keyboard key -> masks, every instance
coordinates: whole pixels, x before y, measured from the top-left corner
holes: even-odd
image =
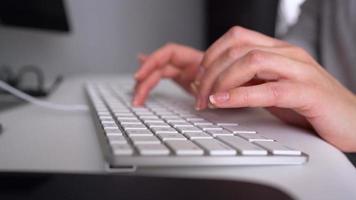
[[[135,114],[142,117],[145,116],[155,116],[154,113],[150,112],[135,112]]]
[[[105,133],[107,136],[112,135],[122,135],[122,134],[121,130],[117,129],[112,129],[114,130],[106,130]]]
[[[274,141],[274,140],[267,138],[259,134],[242,133],[241,133],[237,133],[239,134],[234,134],[241,137],[249,141],[249,142],[260,141]]]
[[[254,142],[254,143],[259,145],[265,148],[273,154],[276,155],[301,155],[301,151],[297,150],[295,150],[286,146],[280,144],[280,143],[273,141],[275,142],[261,141],[256,141],[258,142]]]
[[[233,136],[233,133],[230,132],[226,130],[207,130],[206,132],[213,136],[213,137],[220,136]]]
[[[114,155],[131,155],[133,154],[133,150],[130,145],[126,144],[113,144],[111,145]]]
[[[156,136],[150,135],[152,136],[138,136],[134,137],[136,136],[131,137],[132,142],[136,145],[139,144],[159,144],[160,142],[160,141]]]
[[[138,118],[136,117],[129,117],[123,116],[119,116],[117,117],[116,117],[118,121],[127,120],[138,120]]]
[[[267,155],[267,151],[264,149],[237,136],[218,136],[218,140],[219,139],[225,143],[236,149],[240,154],[245,155]]]
[[[118,126],[111,126],[109,127],[103,127],[105,132],[109,131],[110,130],[119,130]]]
[[[191,124],[187,123],[183,124],[177,124],[171,125],[175,128],[182,127],[195,127]]]
[[[110,144],[126,144],[127,142],[127,141],[124,136],[120,135],[109,135],[107,136]]]
[[[194,122],[205,121],[205,119],[197,117],[189,117],[185,119],[190,122]]]
[[[223,130],[223,128],[215,125],[199,125],[197,126],[205,131],[212,130]]]
[[[150,112],[150,110],[146,108],[142,107],[133,107],[131,108],[133,112]]]
[[[140,155],[151,155],[149,156],[158,155],[168,155],[170,153],[169,149],[162,144],[138,144],[137,147],[138,151]]]
[[[206,121],[202,121],[198,122],[194,122],[192,123],[196,126],[206,126],[213,125],[213,123]]]
[[[258,132],[255,131],[250,129],[243,126],[222,126],[223,128],[228,130],[234,133],[249,133],[254,134]]]
[[[166,128],[170,128],[170,125],[163,123],[155,123],[153,124],[149,124],[148,127],[151,128],[157,127]]]
[[[160,118],[154,115],[142,115],[144,116],[140,116],[138,117],[142,120],[149,119],[158,119]]]
[[[142,130],[143,129],[147,129],[147,128],[145,125],[141,124],[124,124],[122,125],[125,131],[126,130],[133,130],[138,129]]]
[[[166,124],[166,122],[162,120],[158,119],[153,120],[151,119],[146,119],[142,121],[147,124],[162,124],[160,123]]]
[[[182,119],[169,119],[167,120],[166,121],[166,122],[171,123],[186,123],[188,122]]]
[[[102,120],[113,120],[112,116],[108,115],[106,116],[99,116],[99,119]]]
[[[136,118],[131,118],[133,119],[116,119],[120,122],[118,123],[127,122],[140,122],[140,120]]]
[[[202,130],[196,127],[179,127],[175,128],[180,131],[179,132],[183,133],[192,132],[202,132]]]
[[[113,114],[117,117],[135,117],[135,115],[133,113],[129,112],[116,112]]]
[[[194,141],[195,142],[202,147],[207,151],[209,155],[215,156],[220,155],[235,155],[237,151],[227,145],[215,139],[209,140],[203,139],[199,139]]]
[[[158,134],[157,134],[160,139],[164,141],[173,140],[187,140],[187,138],[182,135],[178,133],[160,133]]]
[[[225,126],[238,126],[238,124],[236,123],[221,123],[217,122],[216,125],[224,127]]]
[[[154,111],[155,113],[156,114],[160,116],[165,115],[171,115],[174,113],[167,111]]]
[[[180,127],[178,126],[185,127],[183,126],[193,127],[193,125],[185,121],[181,122],[169,122],[169,124],[170,124],[174,127]]]
[[[110,112],[106,111],[100,111],[99,110],[98,115],[110,115]]]
[[[200,139],[210,139],[214,138],[210,135],[206,133],[202,132],[188,132],[183,134],[191,140]]]
[[[130,124],[133,125],[134,124],[138,125],[142,125],[143,123],[138,120],[134,121],[120,121],[120,123],[122,126]]]
[[[152,127],[151,129],[155,134],[164,133],[176,133],[178,132],[174,129],[170,127]]]
[[[100,120],[101,124],[115,124],[116,126],[116,122],[112,120]]]
[[[136,136],[149,136],[154,134],[149,130],[147,129],[143,129],[141,130],[127,130],[126,133],[129,137]]]
[[[204,153],[204,151],[199,147],[195,144],[188,140],[184,140],[180,141],[172,140],[174,141],[168,141],[166,142],[169,147],[172,148],[175,154],[180,156],[197,155],[203,155]]]
[[[161,118],[166,120],[173,119],[183,119],[179,117],[180,116],[174,115],[161,115]]]

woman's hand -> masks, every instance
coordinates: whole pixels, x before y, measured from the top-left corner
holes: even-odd
[[[168,44],[149,55],[140,55],[139,60],[141,61],[141,65],[140,69],[136,72],[135,77],[136,80],[135,93],[133,101],[133,105],[137,106],[143,104],[149,93],[153,88],[160,80],[162,78],[170,78],[172,79],[187,91],[193,94],[191,86],[192,81],[194,81],[198,72],[198,67],[203,57],[203,53],[200,51],[189,47],[176,44]]]
[[[248,107],[266,107],[283,120],[305,126],[312,126],[322,138],[344,151],[356,151],[356,97],[329,74],[310,56],[303,49],[249,30],[238,27],[234,27],[211,46],[204,55],[201,66],[203,66],[203,74],[196,79],[198,89],[197,108],[202,109],[207,107],[208,103],[217,108]]]

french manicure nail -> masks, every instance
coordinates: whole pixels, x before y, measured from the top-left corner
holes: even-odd
[[[197,98],[195,106],[195,110],[199,111],[201,108],[200,107],[201,105],[200,98]]]
[[[221,93],[217,93],[213,95],[210,95],[209,97],[209,101],[214,105],[219,103],[223,103],[229,100],[230,98],[230,94],[227,92],[219,92]]]
[[[195,82],[192,82],[190,85],[191,91],[194,93],[192,94],[197,94],[197,90],[198,92],[197,88],[197,84],[196,86]]]

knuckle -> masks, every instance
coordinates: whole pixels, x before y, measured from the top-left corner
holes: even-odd
[[[165,44],[164,47],[165,49],[169,49],[174,48],[178,45],[177,44],[172,42],[169,42]]]
[[[201,67],[205,68],[203,69],[208,69],[211,62],[211,58],[210,58],[211,56],[209,51],[207,51],[204,55],[201,62]]]
[[[247,62],[250,64],[254,64],[252,65],[263,63],[266,58],[265,52],[264,52],[260,50],[252,50],[248,52],[246,56],[247,58]]]
[[[238,57],[239,52],[239,48],[237,47],[230,47],[232,48],[228,49],[227,53],[227,57],[231,59],[234,59]]]
[[[296,54],[300,57],[306,58],[310,59],[309,53],[306,53],[308,52],[304,49],[300,47],[296,46],[292,47],[294,48]]]
[[[272,105],[276,105],[280,102],[281,98],[282,88],[279,86],[275,84],[271,84],[267,86],[267,90],[269,91],[271,99],[270,100]]]
[[[224,74],[220,74],[217,78],[215,82],[214,89],[216,91],[220,91],[221,87],[222,89],[225,84],[226,79]]]
[[[250,103],[250,94],[249,90],[245,89],[242,89],[242,104],[245,105],[249,105]]]
[[[245,30],[243,27],[239,26],[234,26],[227,32],[231,35],[230,36],[235,38],[236,37],[240,37]]]

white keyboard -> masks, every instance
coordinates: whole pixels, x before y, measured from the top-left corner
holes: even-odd
[[[102,143],[110,165],[114,167],[127,166],[200,166],[243,165],[269,165],[302,164],[307,161],[307,155],[299,150],[294,149],[279,143],[279,142],[240,124],[223,122],[213,123],[196,113],[192,108],[182,105],[178,102],[166,101],[159,99],[151,99],[142,107],[131,107],[131,95],[126,91],[122,91],[119,86],[101,83],[87,83],[86,89],[98,129],[99,137]]]

